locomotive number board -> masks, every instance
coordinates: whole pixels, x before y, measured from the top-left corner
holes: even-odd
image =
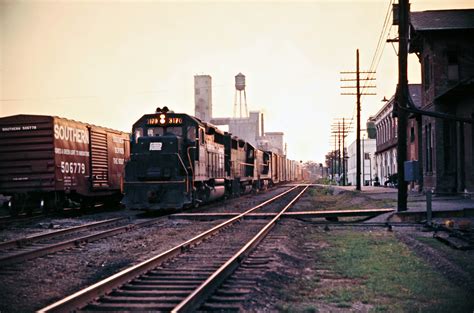
[[[147,120],[147,124],[150,125],[164,125],[162,126],[169,125],[181,125],[183,121],[181,117],[176,117],[168,116],[164,114],[160,114],[158,117],[148,118]]]

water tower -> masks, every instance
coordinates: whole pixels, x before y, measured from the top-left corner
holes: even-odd
[[[248,112],[246,99],[245,82],[245,77],[246,76],[241,73],[240,73],[235,76],[235,85],[236,91],[235,89],[234,104],[234,117],[238,117],[242,118],[244,117],[248,117]],[[239,107],[240,116],[237,116],[237,107]],[[244,114],[243,116],[242,111]]]

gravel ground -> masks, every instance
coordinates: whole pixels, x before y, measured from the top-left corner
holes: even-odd
[[[203,222],[197,223],[164,219],[154,225],[131,232],[118,235],[114,237],[90,243],[85,246],[60,252],[53,255],[24,262],[14,267],[5,268],[0,271],[2,282],[0,289],[2,296],[0,311],[5,312],[32,312],[117,272],[126,267],[136,264],[164,251],[192,237],[196,234],[216,224],[216,222]]]
[[[0,305],[0,312],[31,312],[41,308],[134,264],[145,260],[191,238],[198,233],[222,222],[220,220],[209,222],[198,222],[183,220],[172,220],[164,216],[159,222],[151,226],[143,228],[98,241],[79,247],[0,269],[1,284],[0,291],[2,298]],[[31,223],[20,223],[8,226],[0,232],[0,240],[5,241],[83,224],[122,216],[136,218],[137,211],[119,210],[121,211],[109,211],[72,218],[51,218],[47,217]],[[288,187],[271,189],[256,196],[249,195],[212,204],[197,209],[189,210],[195,212],[241,212],[256,204],[272,197]],[[154,214],[142,214],[142,216],[154,217]]]
[[[115,273],[128,266],[136,264],[170,248],[192,237],[197,233],[221,222],[222,221],[202,222],[169,219],[164,217],[154,225],[88,244],[84,246],[29,261],[4,269],[0,269],[0,292],[1,296],[0,312],[32,312]],[[291,282],[296,277],[307,275],[310,262],[314,262],[314,250],[319,248],[317,242],[306,242],[305,238],[308,232],[323,232],[322,227],[307,222],[290,219],[282,219],[272,234],[282,236],[279,240],[271,270],[266,272],[259,280],[255,290],[243,305],[244,311],[255,312],[273,312],[278,310],[277,305],[282,286]],[[60,228],[79,225],[83,223],[121,216],[133,216],[136,212],[123,211],[107,212],[70,219],[45,219],[31,225],[15,226],[0,231],[0,240],[12,239],[46,231],[50,225]],[[402,241],[432,264],[442,273],[457,279],[463,275],[462,270],[448,260],[443,260],[439,251],[420,245],[413,238],[422,233],[416,229],[407,230],[399,228],[393,230]],[[282,190],[275,188],[258,195],[258,199],[249,195],[236,199],[230,199],[218,204],[212,204],[203,208],[194,209],[186,212],[241,212],[260,201],[271,197]],[[314,203],[306,194],[292,210],[314,210]],[[472,288],[468,280],[461,278],[460,283],[467,288]],[[321,311],[331,311],[331,308],[321,307]],[[354,198],[351,202],[360,203],[360,199]],[[369,309],[361,306],[361,311]]]
[[[75,217],[46,217],[29,222],[18,222],[5,226],[0,232],[0,242],[8,241],[38,234],[46,233],[76,226],[78,226],[93,222],[120,217],[135,218],[138,212],[137,211],[123,210],[116,211],[106,211],[94,214],[88,214]]]

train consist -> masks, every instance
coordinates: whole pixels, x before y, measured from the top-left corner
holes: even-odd
[[[281,182],[289,182],[303,179],[303,171],[300,163],[287,159],[283,156],[269,151],[262,151],[245,141],[220,130],[215,126],[205,123],[190,115],[171,112],[166,108],[157,108],[156,113],[144,115],[133,126],[131,144],[131,156],[125,167],[124,197],[122,202],[127,208],[155,210],[193,206],[227,196],[234,196],[266,188],[271,185]]]
[[[90,205],[99,198],[109,201],[121,201],[121,186],[123,179],[124,166],[130,155],[129,144],[129,134],[114,130],[53,116],[27,115],[16,115],[0,118],[0,194],[10,197],[7,204],[12,213],[16,214],[26,208],[30,209],[38,206],[49,209],[61,208],[70,199],[84,206]]]

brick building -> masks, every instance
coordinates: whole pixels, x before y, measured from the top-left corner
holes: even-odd
[[[393,108],[395,101],[395,96],[392,96],[376,114],[369,119],[375,124],[376,132],[375,168],[375,174],[378,178],[381,185],[384,185],[390,175],[397,173],[397,129],[398,125],[397,118],[393,116]],[[418,129],[416,121],[412,115],[408,122],[407,131],[408,138],[407,147],[407,160],[418,160]],[[409,94],[414,103],[417,107],[421,106],[421,84],[409,84]],[[412,188],[416,187],[412,183]]]
[[[375,123],[376,133],[376,140],[375,163],[376,172],[374,178],[377,177],[381,185],[384,185],[390,175],[397,172],[397,119],[392,116],[394,101],[394,97],[390,98],[376,114],[376,115],[370,118]]]
[[[409,52],[417,55],[421,64],[422,85],[421,94],[421,110],[441,113],[462,118],[474,118],[474,8],[464,10],[448,10],[412,12],[410,16],[410,41]],[[462,192],[466,190],[474,193],[473,124],[449,119],[436,118],[424,115],[421,119],[422,138],[421,151],[423,156],[421,164],[423,171],[423,181],[424,189],[433,189],[437,192]],[[417,154],[416,147],[408,146],[409,154]],[[409,141],[411,137],[409,132]]]

